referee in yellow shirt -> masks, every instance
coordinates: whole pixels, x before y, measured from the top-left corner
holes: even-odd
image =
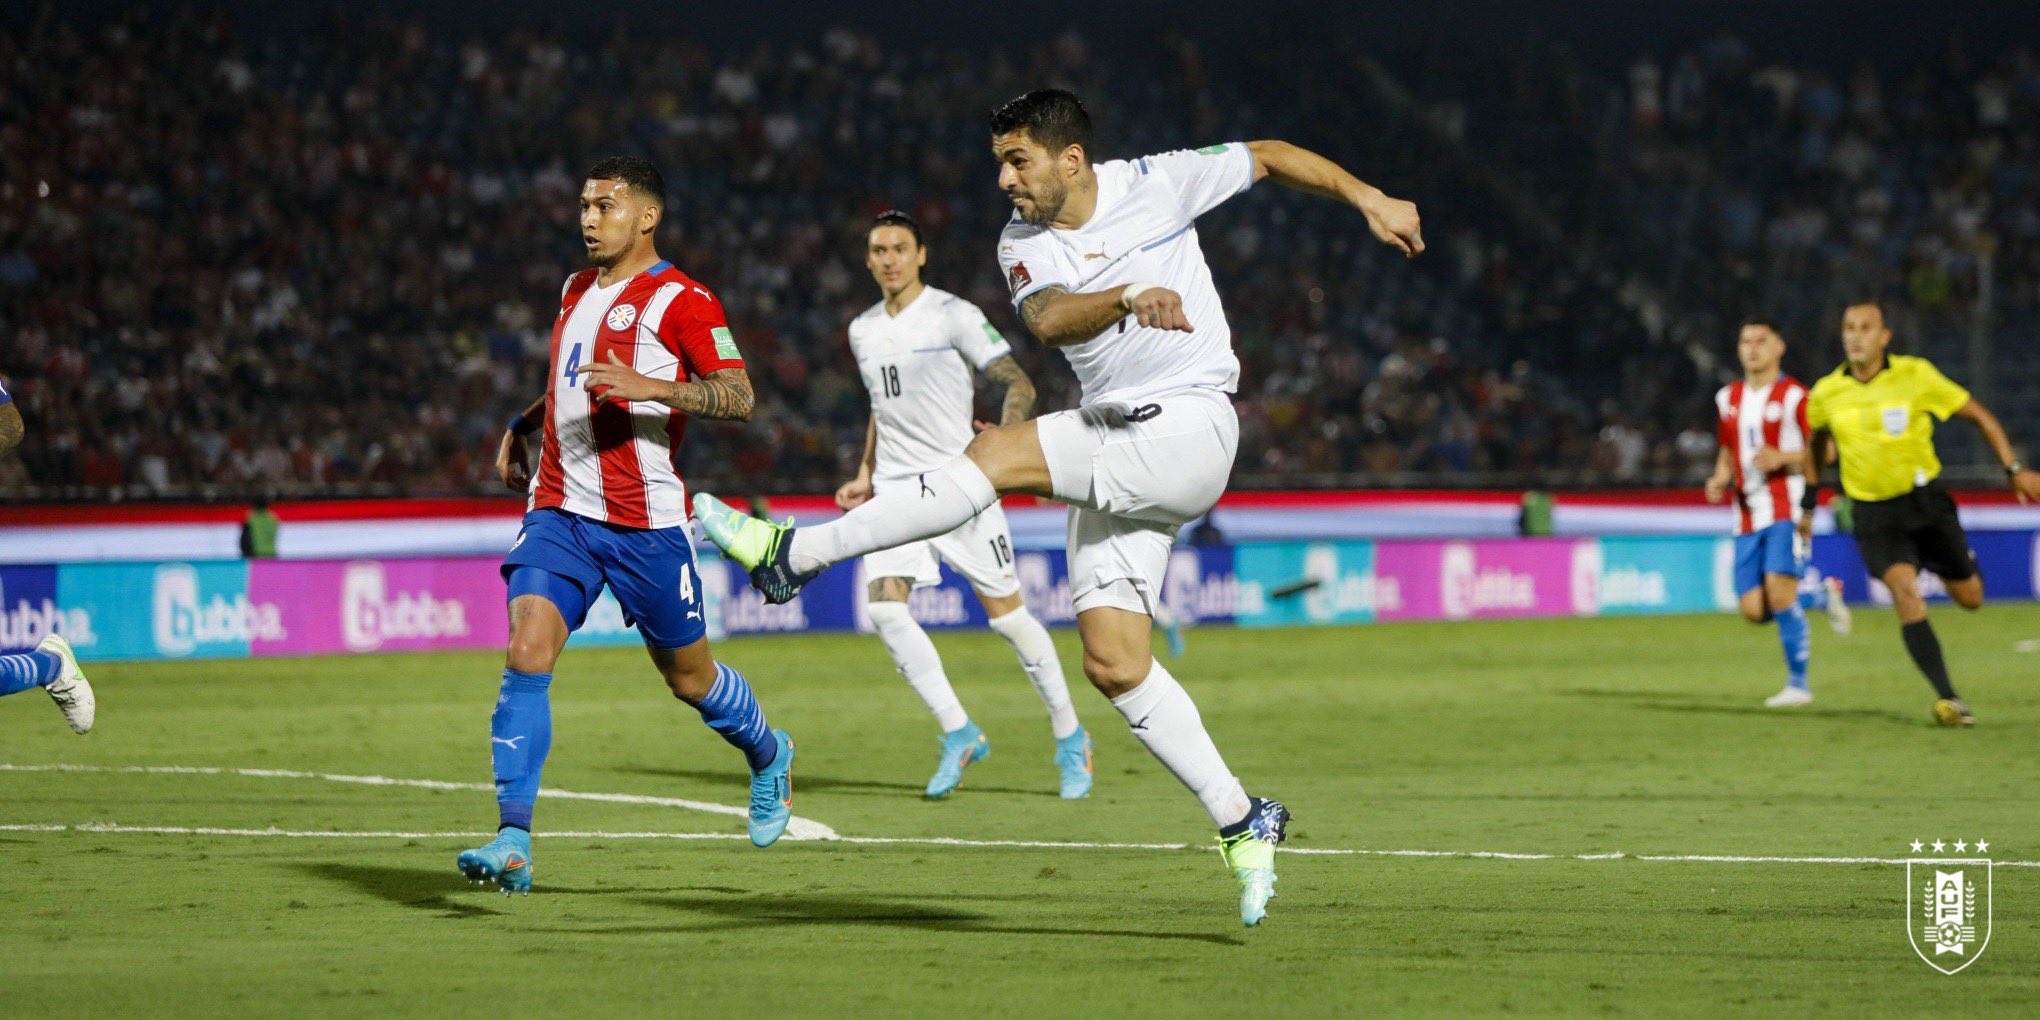
[[[1842,487],[1853,503],[1853,530],[1869,573],[1889,586],[1907,652],[1937,692],[1933,715],[1943,726],[1973,725],[1972,713],[1955,692],[1918,588],[1918,572],[1923,568],[1940,576],[1953,600],[1968,610],[1981,607],[1984,597],[1982,581],[1950,495],[1937,481],[1941,468],[1932,443],[1934,423],[1955,416],[1974,421],[1997,456],[2021,502],[2040,500],[2040,475],[2020,463],[1998,418],[1924,358],[1887,354],[1891,335],[1878,302],[1865,300],[1846,308],[1841,329],[1846,363],[1815,383],[1808,396],[1808,424],[1812,432],[1806,463],[1807,486],[1799,530],[1810,537],[1815,500],[1830,441],[1840,448]]]

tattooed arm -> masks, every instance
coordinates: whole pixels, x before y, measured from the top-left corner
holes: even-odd
[[[1162,286],[1148,286],[1138,291],[1130,303],[1125,300],[1126,285],[1095,292],[1074,293],[1060,286],[1049,286],[1029,296],[1019,304],[1020,316],[1031,332],[1048,347],[1070,346],[1088,341],[1130,314],[1143,326],[1188,332],[1193,329],[1183,314],[1180,295]]]
[[[1007,354],[995,359],[983,369],[983,373],[988,379],[1005,387],[1000,424],[1009,425],[1025,420],[1033,409],[1036,399],[1036,390],[1027,374],[1011,355]]]
[[[596,403],[646,401],[659,402],[694,417],[715,420],[749,421],[754,405],[754,394],[747,372],[740,368],[725,368],[693,382],[665,381],[647,377],[627,365],[613,351],[608,353],[609,363],[586,363],[576,370],[582,377],[583,388],[589,390]]]
[[[749,421],[755,402],[753,389],[746,370],[739,368],[729,368],[717,371],[695,382],[670,383],[671,393],[654,398],[693,417],[715,420]]]
[[[4,456],[15,449],[23,440],[25,431],[23,419],[16,405],[11,402],[6,404],[0,404],[0,456]]]

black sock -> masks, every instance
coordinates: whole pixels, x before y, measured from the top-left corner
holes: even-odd
[[[1946,699],[1956,698],[1944,661],[1940,644],[1928,620],[1904,624],[1901,629],[1905,645],[1915,664],[1933,686],[1939,697]]]

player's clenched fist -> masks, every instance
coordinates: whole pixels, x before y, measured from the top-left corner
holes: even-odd
[[[1123,296],[1122,301],[1135,316],[1139,325],[1152,328],[1190,332],[1193,328],[1183,311],[1181,295],[1174,291],[1160,286],[1145,286],[1128,296]]]
[[[1393,198],[1375,189],[1360,205],[1372,232],[1379,240],[1402,251],[1407,256],[1415,256],[1426,249],[1421,234],[1421,224],[1416,205],[1410,201]]]
[[[835,499],[839,508],[845,511],[851,510],[869,500],[873,494],[873,485],[869,478],[861,477],[844,483],[836,492]]]

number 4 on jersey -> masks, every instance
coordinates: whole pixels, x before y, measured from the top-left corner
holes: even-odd
[[[572,348],[564,364],[563,376],[571,381],[574,377],[581,360],[582,344],[577,342]]]

